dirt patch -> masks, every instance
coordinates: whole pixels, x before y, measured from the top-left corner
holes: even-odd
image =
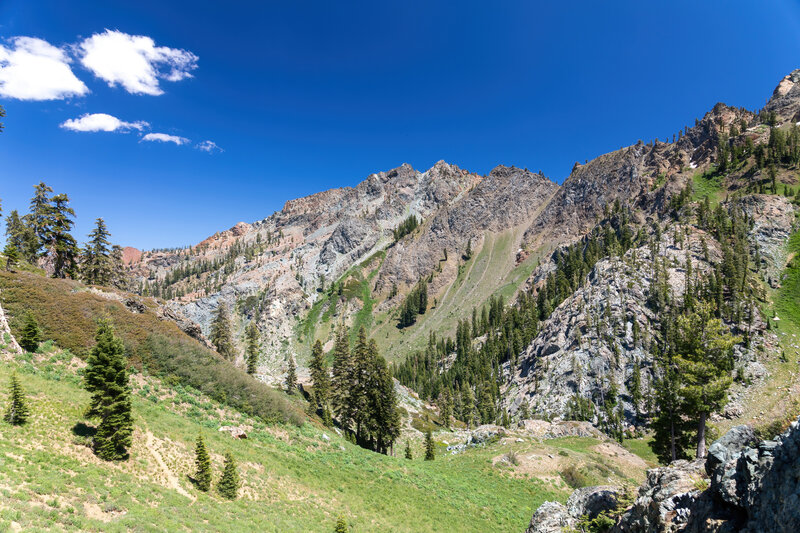
[[[648,465],[644,459],[613,443],[605,442],[592,447],[592,450],[619,463],[621,463],[625,466],[641,469],[647,469]]]
[[[105,512],[98,504],[94,503],[84,502],[83,506],[86,516],[91,519],[101,521],[107,523],[127,513],[126,511],[116,510]]]

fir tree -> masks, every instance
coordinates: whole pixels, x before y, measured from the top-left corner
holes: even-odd
[[[7,243],[13,244],[24,260],[31,263],[35,262],[39,245],[35,234],[33,230],[25,221],[31,217],[20,217],[16,210],[12,210],[9,215],[6,221],[6,231]]]
[[[102,218],[97,218],[95,222],[95,227],[88,236],[89,240],[86,244],[84,253],[82,259],[82,272],[84,280],[87,284],[93,284],[106,286],[111,284],[113,270],[110,253],[110,244],[109,240],[110,234]]]
[[[323,412],[327,409],[330,383],[328,371],[324,355],[321,341],[317,340],[313,346],[309,366],[313,390],[313,401],[315,410],[323,410]]]
[[[424,459],[427,461],[432,461],[435,457],[435,450],[431,432],[432,431],[428,430],[425,435],[425,455]]]
[[[258,352],[258,329],[254,322],[251,322],[248,326],[246,333],[246,348],[245,352],[247,367],[247,373],[251,375],[255,374],[257,368]]]
[[[123,258],[124,251],[122,247],[118,245],[113,245],[111,253],[111,263],[112,267],[111,278],[111,285],[119,289],[126,290],[130,287],[130,279]]]
[[[409,460],[413,459],[412,453],[410,445],[410,441],[406,440],[405,453],[405,458]]]
[[[297,386],[297,382],[296,367],[292,356],[290,354],[288,358],[287,374],[285,383],[286,391],[289,395],[293,394]]]
[[[70,232],[74,224],[75,212],[69,205],[69,197],[65,194],[56,194],[51,200],[52,204],[49,211],[50,217],[50,240],[49,245],[53,263],[53,278],[75,277],[77,272],[78,247],[76,241]]]
[[[19,253],[16,246],[11,242],[7,242],[3,252],[6,258],[6,271],[13,272],[14,267],[19,260]]]
[[[348,533],[349,529],[346,521],[343,516],[339,516],[333,533]]]
[[[19,341],[20,346],[27,352],[35,352],[42,340],[41,332],[37,323],[32,314],[27,313],[25,317],[25,323],[24,323]]]
[[[34,196],[30,202],[29,226],[31,229],[35,238],[35,255],[39,255],[43,246],[49,244],[51,240],[51,209],[49,193],[53,193],[53,189],[48,186],[42,181],[38,185],[34,186],[35,191]]]
[[[353,372],[353,363],[349,347],[346,330],[341,327],[337,334],[334,349],[331,383],[331,400],[332,406],[337,416],[340,426],[348,431],[353,421],[353,415],[350,405],[351,376]]]
[[[235,356],[230,321],[227,306],[221,303],[218,307],[217,312],[211,326],[210,340],[215,347],[218,353],[228,360],[233,360]]]
[[[210,456],[205,446],[204,441],[201,435],[199,435],[196,442],[195,459],[196,471],[194,480],[198,489],[205,492],[209,491],[211,487],[212,477],[212,472]]]
[[[5,421],[13,425],[22,425],[26,423],[30,415],[24,391],[17,377],[16,373],[12,373],[9,392],[10,400],[10,404],[4,416]]]
[[[95,453],[104,460],[112,460],[127,459],[127,448],[131,445],[133,429],[130,392],[124,357],[124,347],[122,341],[116,337],[110,324],[105,320],[100,320],[95,338],[96,342],[87,361],[84,377],[85,389],[91,393],[91,400],[85,416],[100,419],[94,439]]]
[[[240,485],[239,477],[236,463],[231,453],[229,451],[225,456],[225,462],[222,476],[217,486],[218,492],[226,499],[232,500],[237,498]]]

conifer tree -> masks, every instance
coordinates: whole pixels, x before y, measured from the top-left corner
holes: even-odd
[[[38,324],[32,314],[28,313],[27,312],[19,341],[20,346],[27,352],[35,352],[42,340],[41,332],[39,328]]]
[[[16,246],[11,242],[7,242],[7,243],[3,251],[6,259],[6,271],[13,272],[14,267],[19,260],[19,253]]]
[[[115,336],[112,328],[108,321],[103,319],[99,323],[95,338],[96,342],[87,361],[84,377],[85,389],[91,393],[91,399],[86,414],[87,418],[99,418],[99,422],[93,442],[95,453],[104,460],[118,460],[128,458],[127,448],[131,445],[133,429],[131,406],[130,391],[124,357],[124,347],[122,341]]]
[[[289,395],[293,394],[297,386],[297,382],[296,367],[292,356],[290,354],[288,358],[287,374],[286,381],[285,380],[286,391]]]
[[[410,446],[410,441],[406,440],[405,453],[405,458],[409,460],[412,460],[413,458]]]
[[[251,375],[255,374],[257,368],[258,352],[258,329],[254,322],[250,322],[246,331],[246,349],[245,353],[247,366],[247,373]]]
[[[196,442],[195,459],[196,470],[195,477],[195,483],[199,490],[206,492],[211,489],[212,475],[211,462],[209,454],[205,446],[204,441],[201,435],[199,434]]]
[[[425,455],[424,459],[427,461],[435,460],[435,450],[431,432],[432,431],[428,430],[425,435]]]
[[[124,251],[122,247],[118,245],[113,245],[110,258],[112,267],[111,278],[111,285],[119,289],[126,290],[130,287],[130,279],[124,263],[123,256]]]
[[[21,257],[21,259],[33,263],[36,259],[39,245],[35,234],[32,228],[25,221],[31,217],[20,217],[17,210],[12,210],[6,220],[6,231],[7,243],[11,243],[15,246]]]
[[[311,359],[309,365],[310,373],[312,382],[314,410],[323,410],[323,412],[327,409],[329,392],[330,381],[324,355],[321,341],[317,340],[312,347]]]
[[[235,356],[234,351],[230,320],[226,304],[221,303],[218,307],[217,312],[211,326],[210,340],[215,347],[218,353],[228,360],[233,360]]]
[[[51,209],[49,193],[53,193],[53,189],[41,181],[38,185],[34,186],[35,191],[34,196],[30,202],[29,225],[36,239],[35,246],[35,254],[39,255],[43,246],[49,244],[51,240]]]
[[[109,240],[110,234],[103,219],[97,218],[92,232],[88,235],[89,239],[86,244],[82,259],[82,275],[86,283],[106,286],[111,284],[113,269],[110,253],[110,244]]]
[[[10,404],[4,416],[4,420],[10,424],[15,425],[22,425],[26,423],[30,415],[24,391],[15,372],[11,377],[9,393],[10,399]]]
[[[240,487],[240,482],[236,463],[231,453],[229,451],[225,456],[225,462],[222,476],[217,486],[218,492],[225,498],[231,500],[236,499],[238,495],[238,491]]]
[[[335,525],[334,533],[348,533],[349,529],[346,521],[344,517],[340,515],[337,520],[336,527]]]
[[[69,197],[65,194],[56,194],[51,200],[52,204],[49,209],[50,221],[50,242],[45,245],[51,246],[49,251],[52,256],[53,266],[53,278],[75,277],[77,272],[78,247],[76,241],[70,232],[74,224],[75,212],[69,205]]]
[[[342,327],[338,331],[335,343],[332,369],[331,386],[331,400],[332,406],[338,418],[340,426],[346,430],[350,429],[353,419],[353,414],[350,408],[349,398],[350,394],[352,369],[353,365],[349,347],[349,343],[346,330]]]

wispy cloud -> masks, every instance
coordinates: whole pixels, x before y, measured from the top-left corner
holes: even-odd
[[[147,122],[143,121],[129,122],[123,121],[118,118],[108,114],[102,113],[95,113],[93,114],[85,114],[75,119],[70,119],[62,123],[60,127],[66,129],[79,132],[111,132],[136,130],[140,131],[150,126]]]
[[[195,148],[199,150],[204,151],[208,153],[219,153],[225,151],[214,142],[209,140],[205,140],[195,145]]]
[[[198,57],[190,51],[166,47],[157,47],[151,37],[130,35],[119,31],[107,30],[103,33],[95,34],[81,42],[77,47],[81,62],[89,70],[112,86],[120,85],[130,93],[137,94],[159,95],[165,92],[160,88],[159,80],[176,81],[191,77],[191,71],[197,68]]]
[[[165,142],[163,143],[171,142],[177,145],[182,145],[187,144],[191,141],[187,138],[161,133],[148,133],[142,137],[141,141],[146,141]]]
[[[0,96],[22,100],[56,100],[88,94],[89,90],[85,84],[75,76],[70,67],[71,60],[64,51],[41,39],[29,37],[15,37],[9,40],[10,47],[0,45]]]

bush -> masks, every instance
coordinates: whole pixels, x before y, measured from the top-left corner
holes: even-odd
[[[591,481],[588,476],[584,473],[575,465],[569,465],[560,472],[561,477],[568,486],[574,489],[582,488],[591,484]]]

